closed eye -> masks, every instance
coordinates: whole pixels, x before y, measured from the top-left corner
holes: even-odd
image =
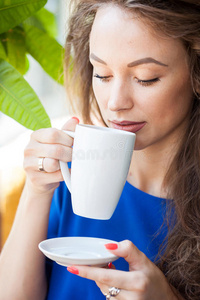
[[[101,76],[97,74],[94,74],[94,77],[100,79],[100,81],[104,82],[108,82],[111,76]]]
[[[137,82],[143,86],[148,86],[152,85],[156,82],[160,81],[160,79],[159,78],[155,78],[148,80],[142,80],[135,78]]]

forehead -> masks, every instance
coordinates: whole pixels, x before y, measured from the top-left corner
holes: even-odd
[[[168,37],[161,32],[156,30],[143,18],[137,14],[124,9],[119,6],[112,4],[107,4],[99,8],[96,14],[92,28],[90,38],[90,52],[94,51],[96,55],[104,55],[106,51],[111,58],[114,52],[114,56],[121,57],[125,52],[127,56],[136,56],[139,58],[145,56],[150,56],[171,55],[175,58],[182,56],[186,56],[186,52],[180,40],[176,40]]]
[[[129,32],[130,37],[132,32],[132,31],[137,23],[140,23],[141,28],[144,34],[146,32],[150,32],[153,34],[157,33],[151,24],[151,27],[149,22],[143,18],[137,13],[133,11],[130,11],[118,5],[114,4],[103,4],[97,11],[93,24],[91,33],[94,34],[107,33],[108,29],[114,29],[117,33],[119,29],[123,28],[124,30],[124,35],[118,37],[122,38],[125,34],[127,36]],[[158,35],[162,35],[161,31]]]

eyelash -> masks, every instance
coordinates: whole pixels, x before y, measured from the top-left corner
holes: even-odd
[[[104,82],[108,82],[110,77],[111,76],[101,76],[97,74],[95,74],[94,77],[100,79],[100,81]]]
[[[152,85],[156,82],[160,80],[159,78],[155,78],[148,80],[142,80],[135,78],[136,81],[141,85],[146,87]],[[95,74],[94,77],[100,79],[101,82],[108,82],[110,77],[112,76],[101,76],[97,74]]]
[[[161,80],[158,78],[154,78],[150,80],[142,80],[136,79],[138,83],[142,85],[143,86],[148,86],[152,85],[156,82],[157,82]]]

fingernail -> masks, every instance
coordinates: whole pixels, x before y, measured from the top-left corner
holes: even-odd
[[[67,267],[67,270],[71,273],[77,275],[79,274],[79,270],[77,268],[73,267]]]
[[[116,250],[118,247],[118,245],[113,243],[107,243],[109,244],[105,244],[106,249],[111,250]]]
[[[76,120],[79,124],[80,120],[76,117],[72,117],[72,119]]]
[[[111,262],[109,263],[108,264],[108,268],[110,268],[111,270],[112,266],[112,262]]]

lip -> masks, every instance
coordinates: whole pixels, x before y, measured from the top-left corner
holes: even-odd
[[[128,131],[134,133],[135,133],[142,129],[146,124],[146,122],[135,122],[127,121],[123,120],[125,121],[120,121],[112,120],[114,121],[110,121],[112,128],[121,130]]]

